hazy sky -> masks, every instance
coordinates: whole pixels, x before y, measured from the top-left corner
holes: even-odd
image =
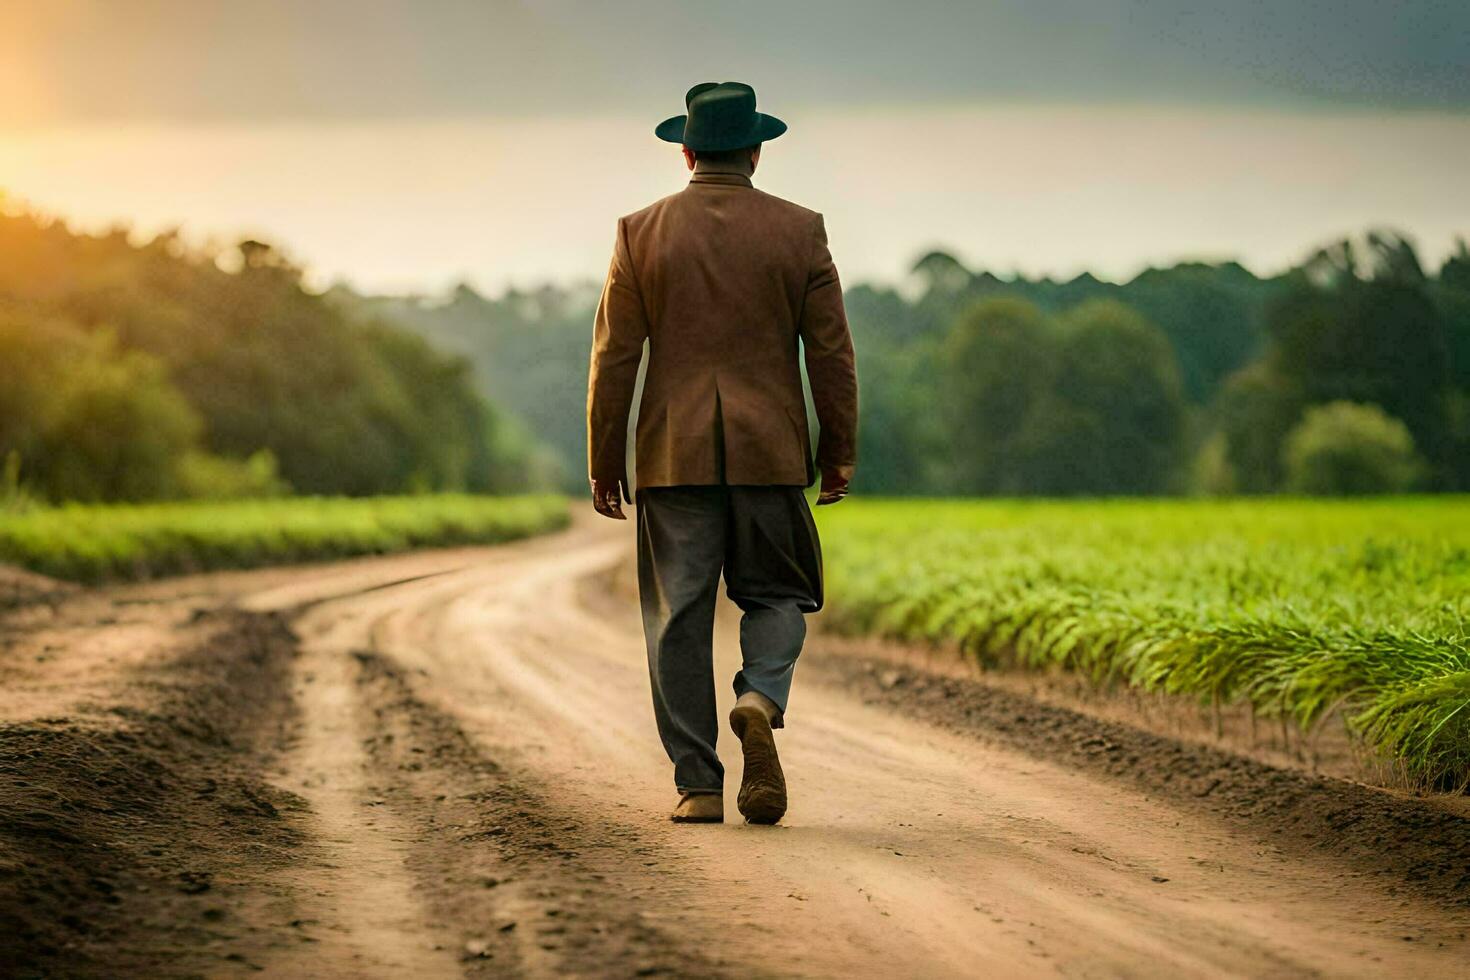
[[[1346,0],[1036,0],[980,4],[865,0],[538,2],[339,0],[0,0],[0,189],[91,225],[120,218],[151,228],[182,223],[193,235],[251,233],[277,239],[324,278],[343,276],[370,289],[432,288],[465,276],[484,286],[601,275],[615,217],[683,184],[676,153],[650,134],[696,80],[746,79],[792,130],[768,150],[758,184],[824,211],[846,278],[895,278],[921,248],[946,243],[975,265],[1068,275],[1087,267],[1117,277],[1174,258],[1237,256],[1265,270],[1292,260],[1317,241],[1378,223],[1402,227],[1436,256],[1470,226],[1470,3]]]

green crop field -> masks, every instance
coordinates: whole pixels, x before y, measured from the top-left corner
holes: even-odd
[[[1068,668],[1098,682],[1198,697],[1206,703],[1248,702],[1257,713],[1280,716],[1306,729],[1341,716],[1356,736],[1423,785],[1462,786],[1470,776],[1470,499],[1449,497],[1316,502],[1302,500],[1038,502],[920,501],[854,501],[820,511],[835,628],[951,644],[985,664]]]
[[[569,518],[567,500],[559,496],[498,497],[444,494],[416,496],[364,498],[287,498],[211,503],[69,506],[0,513],[0,561],[69,580],[89,582],[112,579],[143,578],[192,571],[394,552],[416,547],[501,542],[565,526]]]

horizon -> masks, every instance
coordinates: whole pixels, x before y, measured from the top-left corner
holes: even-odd
[[[1470,204],[1461,204],[1459,161],[1470,157],[1470,123],[1443,113],[1314,112],[1006,105],[879,113],[868,110],[786,115],[794,130],[766,150],[755,185],[824,212],[843,281],[899,285],[918,256],[938,247],[997,275],[1068,280],[1082,273],[1124,282],[1148,268],[1194,261],[1237,261],[1262,277],[1290,268],[1322,245],[1376,227],[1394,228],[1414,240],[1427,267],[1436,268],[1470,229]],[[11,131],[0,142],[0,189],[10,201],[92,232],[124,223],[143,236],[178,227],[190,244],[254,237],[271,242],[307,269],[314,289],[341,282],[371,294],[441,293],[463,280],[485,294],[602,278],[616,218],[682,187],[687,177],[676,148],[656,141],[647,118],[505,121],[478,119],[433,121],[88,125]],[[943,156],[927,151],[919,134],[947,124],[953,132]],[[844,149],[856,133],[878,133],[859,167]],[[576,146],[592,137],[601,140],[593,180]],[[383,145],[414,149],[371,157]]]
[[[1358,245],[1370,231],[1401,231],[1393,226],[1380,224],[1346,231],[1339,235],[1320,238],[1301,248],[1296,259],[1279,267],[1262,269],[1236,256],[1184,256],[1147,263],[1124,276],[1105,275],[1084,267],[1064,277],[1044,270],[1029,272],[1013,268],[1007,270],[974,264],[956,249],[941,241],[916,250],[896,274],[845,281],[844,289],[862,286],[903,291],[919,260],[934,251],[951,255],[973,275],[990,275],[1003,282],[1016,281],[1066,283],[1089,278],[1108,285],[1125,285],[1148,272],[1190,266],[1220,267],[1235,264],[1257,279],[1269,279],[1284,275],[1316,254],[1319,249],[1347,239]],[[485,288],[467,279],[448,279],[431,288],[377,291],[362,288],[345,277],[324,281],[287,241],[256,239],[273,248],[303,271],[303,287],[318,295],[342,288],[364,297],[436,302],[447,299],[459,288],[468,288],[483,298],[493,300],[512,294],[527,295],[546,289],[599,291],[602,279],[594,275],[557,279],[507,280],[495,288]],[[102,236],[114,231],[124,232],[135,246],[144,246],[161,236],[176,232],[191,251],[203,255],[213,252],[227,260],[232,247],[250,238],[249,234],[190,234],[184,229],[161,227],[149,230],[121,219],[82,223],[64,214],[40,208],[0,187],[0,215],[31,218],[45,224],[58,223],[75,235]],[[1427,275],[1437,274],[1440,266],[1470,241],[1470,233],[1453,237],[1450,248],[1430,262],[1413,234],[1404,236],[1417,253]]]

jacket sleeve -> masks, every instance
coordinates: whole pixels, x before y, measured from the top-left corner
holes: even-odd
[[[820,430],[816,461],[819,470],[840,466],[855,466],[858,416],[858,395],[853,346],[844,306],[841,284],[828,247],[824,221],[819,214],[815,224],[812,260],[799,328],[804,347],[807,372]]]
[[[588,387],[587,428],[589,478],[599,482],[617,482],[631,503],[626,464],[627,425],[644,342],[648,332],[647,318],[629,255],[624,221],[620,218],[612,259],[595,318]]]

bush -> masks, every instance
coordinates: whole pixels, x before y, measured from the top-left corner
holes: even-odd
[[[243,461],[198,451],[187,452],[178,462],[178,480],[184,496],[195,499],[219,500],[283,496],[291,492],[289,484],[280,477],[277,461],[269,450],[259,450]]]
[[[1426,470],[1407,427],[1375,405],[1338,401],[1308,409],[1301,422],[1288,434],[1283,447],[1283,461],[1288,489],[1297,493],[1316,495],[1355,495],[1397,493],[1411,489]]]

